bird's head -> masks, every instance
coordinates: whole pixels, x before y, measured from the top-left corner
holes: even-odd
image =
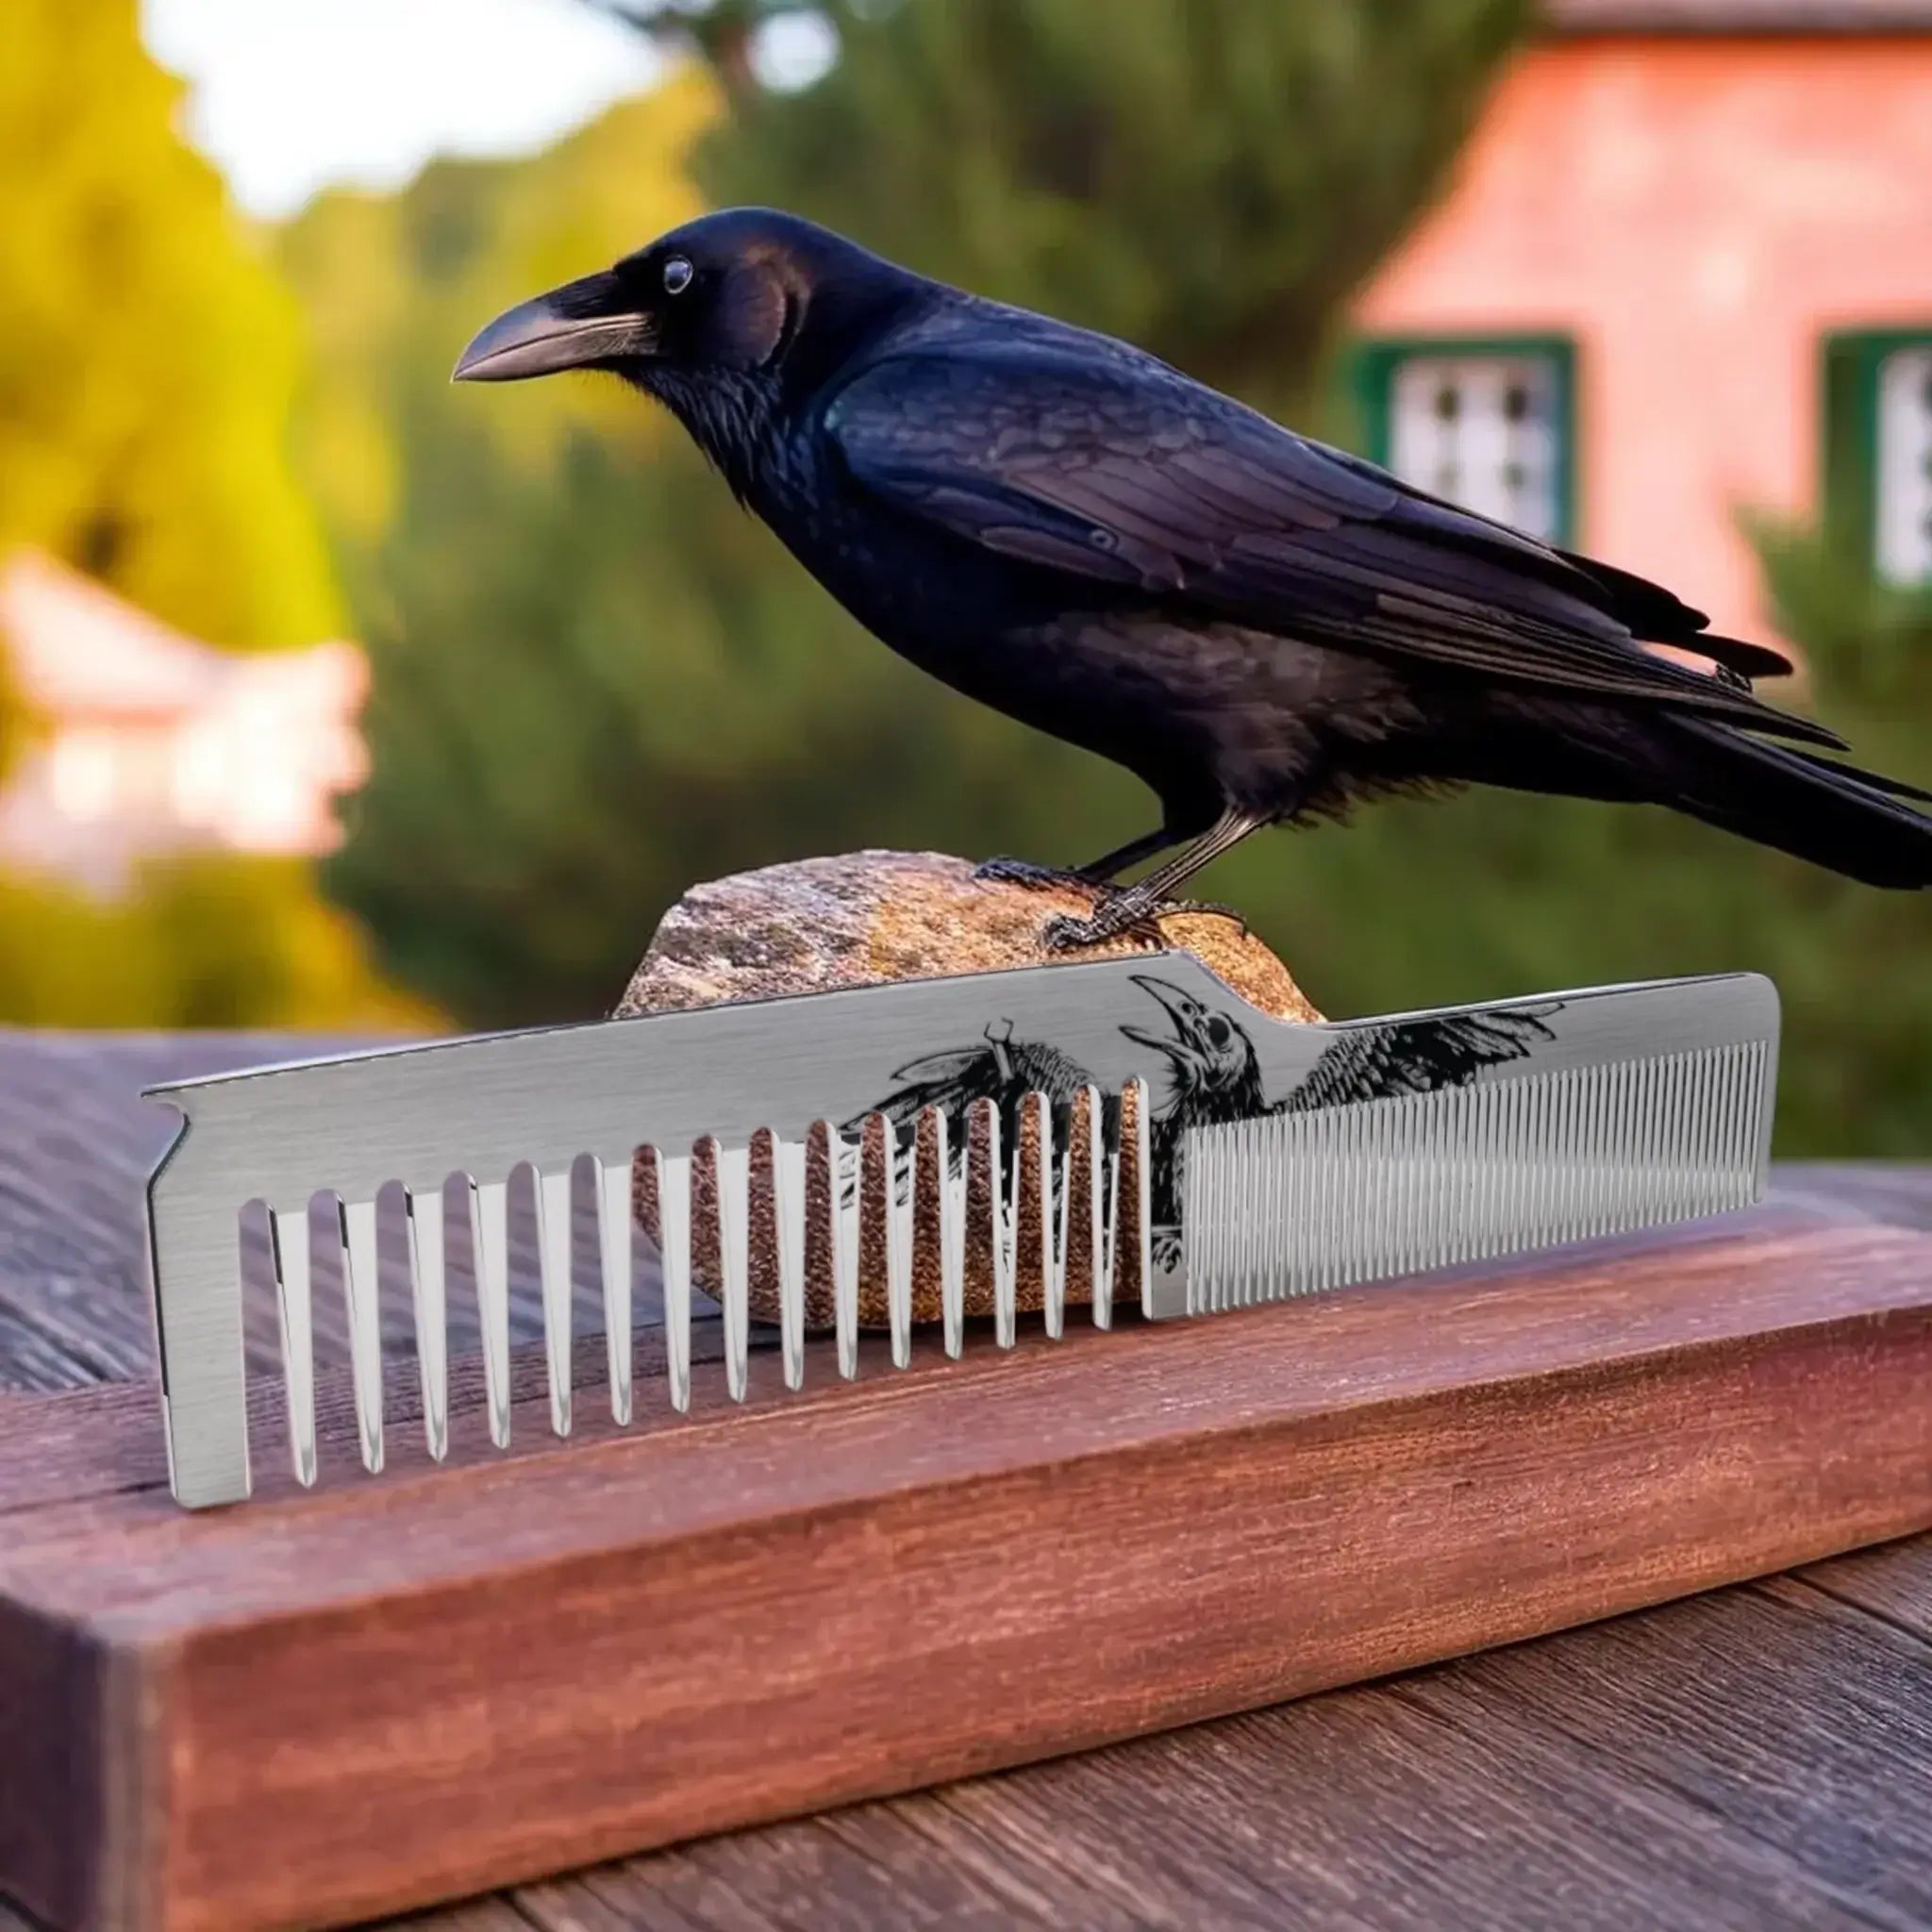
[[[464,349],[452,375],[458,381],[510,381],[572,370],[610,372],[671,405],[705,442],[703,421],[714,408],[742,408],[748,391],[774,403],[789,380],[813,381],[867,336],[872,326],[930,285],[837,235],[794,216],[766,209],[740,208],[709,214],[680,226],[613,265],[518,305],[486,325]]]
[[[1134,983],[1161,1004],[1173,1026],[1171,1035],[1130,1026],[1121,1028],[1126,1038],[1165,1055],[1172,1064],[1174,1091],[1245,1097],[1251,1088],[1258,1091],[1260,1074],[1257,1054],[1249,1036],[1241,1026],[1175,985],[1150,975],[1135,974]]]

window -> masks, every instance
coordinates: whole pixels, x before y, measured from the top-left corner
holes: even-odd
[[[1574,516],[1573,351],[1568,341],[1546,339],[1452,340],[1380,341],[1363,345],[1357,359],[1357,391],[1369,455],[1407,482],[1541,538],[1564,543],[1572,540]]]
[[[1932,587],[1932,328],[1922,330],[1836,334],[1825,341],[1824,378],[1824,506],[1827,531],[1842,545],[1866,559],[1878,578],[1893,585]]]

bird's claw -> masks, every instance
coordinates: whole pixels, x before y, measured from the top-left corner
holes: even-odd
[[[1244,916],[1235,908],[1211,903],[1179,900],[1135,903],[1131,887],[1100,901],[1091,918],[1081,919],[1059,915],[1046,921],[1041,932],[1046,951],[1067,951],[1094,946],[1120,937],[1131,937],[1158,946],[1168,942],[1159,921],[1174,914],[1223,916],[1236,923],[1243,938],[1249,931]]]

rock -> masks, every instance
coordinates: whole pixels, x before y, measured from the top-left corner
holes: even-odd
[[[619,1017],[891,981],[1090,959],[1156,950],[1153,939],[1123,937],[1083,951],[1047,954],[1040,941],[1045,923],[1057,914],[1087,915],[1100,894],[1073,883],[1038,886],[979,880],[969,861],[939,854],[868,851],[779,865],[697,886],[666,914],[614,1012]],[[1240,996],[1275,1018],[1307,1023],[1322,1018],[1272,950],[1224,915],[1182,911],[1160,916],[1161,943],[1191,952]],[[885,1282],[860,1273],[859,1321],[868,1327],[887,1322]],[[765,1271],[755,1264],[751,1311],[757,1320],[776,1320],[775,1296],[756,1286]],[[697,1176],[692,1217],[700,1227],[716,1209],[701,1174]],[[829,1313],[824,1284],[810,1285],[808,1318],[819,1326]],[[984,1291],[968,1272],[967,1313],[991,1314]],[[655,1218],[634,1187],[639,1221],[655,1242]]]

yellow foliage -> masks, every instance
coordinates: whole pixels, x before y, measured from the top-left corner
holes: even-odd
[[[287,464],[287,417],[296,374],[297,318],[287,294],[228,203],[219,176],[175,133],[183,89],[142,50],[134,0],[5,0],[0,63],[0,547],[24,540],[66,558],[188,632],[231,647],[311,641],[338,627],[339,614],[320,532]]]
[[[311,868],[300,861],[210,856],[153,867],[125,900],[104,903],[52,883],[0,874],[0,1024],[144,1028],[209,1027],[437,1032],[446,1025],[433,1008],[391,990],[373,973],[360,930],[350,918],[324,902],[315,888]]]

